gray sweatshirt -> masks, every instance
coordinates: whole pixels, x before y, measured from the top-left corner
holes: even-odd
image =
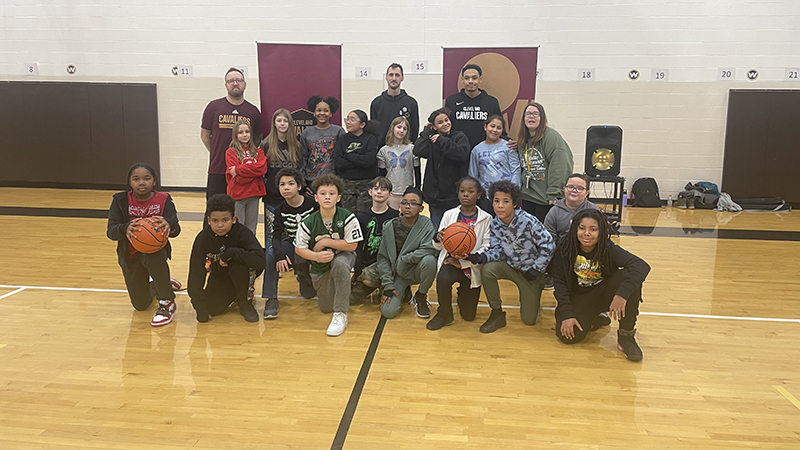
[[[587,209],[593,209],[598,210],[598,207],[587,199],[574,210],[567,206],[564,199],[559,199],[555,205],[550,210],[545,218],[544,225],[547,230],[551,235],[556,244],[560,243],[567,235],[571,225],[572,219],[577,212]]]

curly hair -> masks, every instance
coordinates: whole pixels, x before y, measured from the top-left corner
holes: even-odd
[[[321,186],[334,186],[337,188],[337,192],[340,196],[344,189],[344,184],[343,180],[339,177],[331,173],[330,173],[319,176],[312,183],[312,189],[315,193]]]
[[[314,112],[318,104],[324,102],[329,106],[331,114],[334,114],[339,108],[340,104],[339,100],[332,96],[325,98],[317,95],[313,95],[308,99],[307,104],[309,111]]]
[[[520,187],[508,180],[501,180],[491,184],[489,188],[489,199],[492,203],[497,192],[502,192],[510,195],[513,203],[515,207],[521,207],[522,203],[522,196]]]

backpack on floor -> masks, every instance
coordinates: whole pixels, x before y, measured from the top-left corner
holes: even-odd
[[[631,206],[638,207],[660,207],[660,198],[658,186],[655,179],[648,177],[642,177],[635,181],[631,189]]]

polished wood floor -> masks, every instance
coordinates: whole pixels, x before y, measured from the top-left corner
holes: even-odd
[[[10,215],[0,216],[0,449],[181,449],[331,448],[367,354],[374,356],[347,433],[339,435],[344,449],[368,449],[623,448],[800,449],[800,322],[800,241],[701,238],[682,229],[800,231],[798,213],[717,213],[709,210],[627,209],[622,224],[677,231],[674,237],[623,234],[617,242],[647,260],[654,268],[645,286],[637,337],[645,357],[641,363],[630,363],[616,349],[616,324],[592,333],[585,343],[568,347],[555,340],[552,309],[546,309],[538,325],[527,327],[518,318],[515,290],[506,285],[509,325],[490,336],[477,332],[489,309],[480,307],[478,318],[470,323],[457,319],[452,326],[430,333],[408,306],[375,337],[380,315],[376,304],[352,307],[345,335],[331,339],[324,334],[331,316],[318,312],[315,301],[300,299],[290,276],[280,282],[281,308],[278,320],[248,324],[234,311],[198,325],[187,296],[179,295],[176,322],[160,329],[149,326],[152,311],[135,312],[129,304],[112,242],[105,237],[105,219]],[[111,192],[0,188],[0,207],[107,209]],[[172,275],[185,282],[191,243],[202,222],[183,220],[181,237],[173,239]],[[202,213],[205,198],[198,194],[172,194],[181,213]],[[543,307],[555,305],[551,292],[543,293]],[[374,337],[379,341],[373,355],[368,351]]]

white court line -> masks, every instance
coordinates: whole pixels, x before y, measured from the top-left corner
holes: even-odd
[[[0,295],[0,300],[5,299],[3,298],[9,297],[20,292],[24,291],[27,288],[23,287],[20,287],[13,291],[8,293],[1,296]]]
[[[735,316],[728,316],[693,314],[668,313],[652,312],[640,312],[639,315],[644,315],[670,317],[727,320],[759,321],[766,322],[800,323],[800,319],[776,318],[751,317]],[[113,289],[83,288],[56,287],[38,286],[9,285],[0,285],[0,288],[11,289],[17,289],[14,291],[6,294],[0,297],[2,299],[27,289],[38,290],[72,291],[89,292],[127,293],[127,290]],[[510,309],[518,309],[521,307],[514,305],[507,305],[503,308]],[[283,296],[280,298],[303,299],[303,297],[289,296]],[[543,307],[542,310],[547,310],[552,311],[556,308],[550,307]],[[179,291],[175,294],[185,295],[189,294],[184,291]],[[489,307],[489,304],[479,304],[478,307]],[[438,306],[438,302],[430,302],[430,304]],[[453,306],[457,306],[457,303],[452,303]]]

